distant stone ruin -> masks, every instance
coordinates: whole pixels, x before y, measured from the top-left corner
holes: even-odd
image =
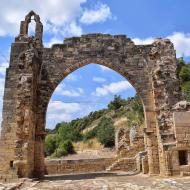
[[[0,148],[0,179],[5,180],[14,179],[22,177],[41,177],[45,174],[44,155],[45,121],[48,103],[55,89],[65,77],[77,69],[91,63],[96,63],[111,68],[123,76],[133,85],[143,102],[145,120],[144,137],[144,145],[147,158],[147,166],[142,164],[143,169],[148,168],[147,172],[150,174],[171,175],[177,175],[181,173],[190,171],[190,109],[189,103],[183,101],[180,89],[179,81],[176,74],[177,67],[176,54],[172,43],[167,39],[156,39],[151,45],[135,45],[133,41],[125,35],[91,34],[65,39],[62,44],[56,44],[49,48],[43,47],[42,37],[43,35],[43,26],[38,15],[32,11],[21,21],[20,32],[11,47],[10,63],[7,69],[4,95],[3,114]],[[35,36],[31,38],[28,34],[28,28],[32,18],[34,18],[36,25]]]

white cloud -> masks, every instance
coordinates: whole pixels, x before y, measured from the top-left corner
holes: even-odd
[[[86,9],[83,14],[80,20],[81,23],[87,24],[91,24],[99,22],[104,22],[108,19],[112,17],[111,14],[110,8],[105,4],[98,4],[95,8],[94,10],[90,10]]]
[[[93,79],[92,80],[96,82],[105,82],[107,80],[105,78],[99,77],[93,77]]]
[[[132,39],[135,44],[138,45],[145,45],[153,43],[154,39],[155,38],[150,37],[150,38],[143,39],[137,38]]]
[[[77,80],[82,78],[80,77],[82,76],[78,75],[72,73],[68,75],[65,79],[69,81],[77,81]]]
[[[1,129],[2,115],[3,101],[4,87],[5,81],[4,77],[2,78],[0,78],[0,127]]]
[[[54,120],[56,124],[57,123],[65,121],[71,121],[72,119],[72,118],[71,114],[59,113],[60,114],[56,113],[51,113],[53,114],[47,114],[47,120],[49,124],[49,120],[50,121]],[[55,126],[55,124],[51,127],[48,126],[48,128],[51,128]]]
[[[56,88],[54,92],[57,93],[61,93],[64,88],[66,87],[65,83],[61,82]]]
[[[173,33],[172,35],[166,37],[169,39],[173,42],[175,49],[176,49],[177,57],[188,56],[190,56],[190,33],[184,34],[186,33],[175,32],[177,33]]]
[[[77,97],[81,96],[84,92],[85,91],[81,88],[71,89],[71,90],[66,88],[66,86],[63,82],[56,87],[58,88],[56,88],[54,93],[58,95],[66,96],[71,97]]]
[[[172,43],[173,43],[176,50],[177,57],[188,56],[190,56],[190,33],[185,33],[187,34],[180,32],[174,32],[174,33],[170,35],[165,37],[166,38],[170,39]],[[136,38],[132,39],[136,45],[142,45],[151,44],[154,40],[154,38],[150,37],[145,39]]]
[[[76,36],[80,36],[83,32],[82,28],[79,24],[78,26],[77,22],[75,20],[71,21],[72,22],[65,24],[62,28],[61,26],[57,26],[54,24],[52,24],[48,23],[46,27],[48,32],[51,33],[55,34],[55,36],[48,41],[50,42],[46,42],[45,47],[47,44],[47,47],[52,45],[55,43],[63,43],[63,38],[65,37]]]
[[[4,63],[1,63],[0,68],[0,75],[5,76],[6,69],[9,65],[10,64],[6,62],[2,62]]]
[[[81,111],[82,108],[81,108],[80,104],[76,103],[65,103],[61,101],[51,101],[48,106],[47,117],[47,126],[48,128],[52,128],[55,127],[56,123],[64,121],[69,121],[73,119],[73,115],[80,111]]]
[[[111,69],[105,66],[101,65],[99,65],[100,69],[103,71],[110,71]]]
[[[57,44],[62,44],[63,42],[64,41],[58,38],[52,37],[54,38],[52,38],[47,42],[44,43],[44,46],[50,48],[52,45]]]
[[[51,101],[48,106],[48,110],[50,114],[53,113],[61,113],[59,112],[65,113],[67,114],[74,113],[80,110],[80,105],[77,103],[65,103],[61,101]]]
[[[2,53],[1,51],[0,58],[0,129],[1,127],[2,116],[3,100],[4,91],[5,79],[6,69],[9,65],[8,61],[7,63],[8,59],[8,57],[7,59],[9,52],[9,50]]]
[[[127,81],[120,81],[118,82],[111,83],[108,85],[104,85],[101,87],[97,87],[95,91],[95,92],[92,93],[93,95],[98,96],[105,96],[111,93],[111,94],[115,94],[121,92],[122,92],[130,88],[132,88],[131,84]]]
[[[4,91],[5,79],[4,78],[0,78],[0,101],[1,105],[0,106],[0,110],[2,110],[2,106]]]
[[[13,0],[9,0],[9,3],[8,3],[4,1],[0,1],[1,12],[0,13],[1,20],[0,21],[0,35],[4,35],[9,34],[14,35],[18,33],[20,22],[24,17],[30,10],[34,10],[37,14],[40,14],[41,19],[44,25],[45,30],[49,30],[50,32],[52,28],[57,28],[57,31],[58,30],[66,26],[68,27],[69,25],[79,17],[82,11],[82,9],[81,5],[85,3],[88,0],[39,0],[41,1],[35,0],[31,1],[27,0],[21,0],[17,1]],[[55,32],[55,30],[52,30],[53,31]]]
[[[77,23],[73,21],[73,22],[70,23],[66,31],[68,34],[76,36],[80,36],[83,32],[81,26],[77,25]]]
[[[9,0],[9,4],[5,1],[0,1],[1,12],[0,13],[1,20],[0,21],[0,36],[10,35],[14,35],[14,36],[18,34],[19,30],[20,21],[24,19],[25,15],[31,10],[33,10],[40,15],[42,21],[44,26],[44,30],[49,33],[63,36],[67,36],[73,35],[77,36],[82,34],[82,27],[80,26],[79,21],[82,23],[93,24],[91,23],[103,22],[110,18],[111,18],[111,12],[109,7],[105,4],[100,3],[93,9],[84,8],[84,4],[88,1],[86,0],[32,0],[34,1],[26,0],[21,0],[17,1],[13,0]]]
[[[74,97],[78,97],[82,95],[84,91],[82,90],[84,89],[78,88],[75,90],[65,90],[63,89],[61,93],[61,95],[65,96]]]

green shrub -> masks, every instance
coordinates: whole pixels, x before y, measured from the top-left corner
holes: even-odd
[[[83,141],[85,141],[93,138],[96,137],[96,128],[93,129],[89,131],[85,134],[83,136]]]
[[[123,116],[127,116],[126,115],[127,112],[125,108],[121,108],[117,110],[113,116],[113,118],[118,118]]]
[[[48,134],[45,139],[45,154],[46,156],[50,156],[55,150],[57,148],[56,145],[56,135],[54,134]]]
[[[58,147],[52,155],[50,156],[54,158],[54,157],[59,158],[63,156],[69,155],[68,154],[65,149],[63,149],[59,147],[59,149]]]
[[[142,124],[144,120],[144,115],[143,106],[139,96],[137,94],[135,97],[131,98],[130,97],[127,101],[127,106],[129,109],[127,112],[127,127],[131,127],[135,124],[136,125],[140,125],[138,126],[142,125]]]
[[[184,63],[186,62],[182,59],[184,58],[180,58],[179,60],[178,58],[178,76],[180,80],[182,90],[185,96],[187,101],[190,101],[190,63]]]
[[[121,96],[119,96],[115,95],[114,98],[115,99],[108,104],[108,109],[113,110],[117,110],[123,106],[127,105],[126,104],[126,100],[122,99]]]
[[[73,128],[71,124],[67,123],[62,123],[58,130],[57,135],[57,143],[58,145],[63,142],[67,140],[70,140],[76,142],[82,140],[82,136],[80,132],[76,129],[74,127]]]
[[[190,81],[186,81],[188,82],[184,82],[181,86],[182,86],[182,90],[184,93],[187,101],[190,101]]]
[[[103,117],[97,127],[97,137],[98,141],[106,147],[113,147],[115,143],[115,130],[114,128],[112,119],[110,118]]]
[[[52,157],[56,157],[59,158],[63,156],[65,156],[69,154],[73,154],[75,153],[73,144],[72,143],[70,140],[65,140],[67,141],[62,142],[52,155]]]
[[[179,74],[179,77],[182,83],[189,81],[190,81],[190,64],[186,64],[184,67],[183,65]]]
[[[71,154],[75,153],[74,147],[72,143],[72,141],[68,140],[64,141],[62,144],[61,143],[59,147],[63,150],[64,150],[68,153],[66,154]]]

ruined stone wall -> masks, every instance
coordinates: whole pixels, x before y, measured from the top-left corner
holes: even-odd
[[[142,130],[139,126],[133,126],[133,127],[129,129],[130,128],[119,128],[116,133],[116,150],[119,157],[125,157],[129,158],[133,157],[140,152],[145,150],[144,140],[144,136]]]
[[[120,171],[133,172],[137,171],[137,164],[136,159],[135,157],[132,157],[128,158],[121,158],[116,161],[111,165],[107,168],[107,171],[115,171],[119,170]]]
[[[167,157],[166,161],[167,169],[169,175],[177,175],[185,173],[190,171],[190,103],[185,101],[181,101],[174,105],[173,108],[173,113],[171,116],[173,120],[174,124],[174,128],[175,142],[177,144],[166,152]],[[184,163],[180,163],[180,152],[185,152],[184,158],[181,160],[186,162]]]
[[[117,154],[121,154],[119,153],[123,150],[127,150],[129,148],[130,144],[130,129],[126,127],[127,128],[119,128],[116,130],[115,139],[115,148],[117,152]]]
[[[179,133],[174,131],[174,125],[173,113],[176,112],[173,107],[181,98],[179,83],[176,73],[177,68],[175,51],[173,45],[169,40],[157,39],[153,44],[147,45],[135,45],[132,40],[125,35],[91,34],[65,39],[63,44],[56,44],[49,48],[43,48],[42,38],[43,30],[42,24],[38,15],[31,11],[21,23],[20,33],[12,45],[10,64],[7,70],[6,76],[3,111],[3,117],[0,147],[0,176],[3,178],[8,178],[36,176],[43,176],[45,171],[43,147],[45,132],[45,121],[48,104],[52,95],[56,88],[64,78],[75,70],[80,68],[90,63],[94,63],[109,67],[119,73],[129,81],[136,90],[142,101],[144,110],[145,122],[144,136],[145,148],[147,153],[148,169],[150,174],[158,174],[169,175],[173,171],[172,166],[171,156],[181,145],[184,149],[188,149],[189,145],[185,140],[181,143],[179,143],[181,137],[188,132],[189,123],[185,126],[180,138]],[[28,28],[32,15],[36,23],[35,37],[28,36]],[[180,110],[185,112],[188,110]]]
[[[144,155],[145,153],[147,159],[147,154],[146,150],[144,153],[145,147],[144,140],[144,136],[142,132],[142,129],[138,126],[135,125],[131,128],[119,128],[116,133],[116,149],[118,156],[117,160],[107,169],[112,171],[116,170],[119,170],[131,172],[132,171],[141,171],[142,165],[142,155],[144,159]],[[143,152],[143,156],[142,154]]]
[[[181,91],[180,89],[179,80],[177,77],[177,70],[176,57],[173,45],[169,40],[162,40],[158,39],[158,40],[154,42],[151,51],[150,61],[154,61],[154,69],[152,74],[153,78],[153,85],[155,106],[157,123],[158,141],[159,146],[160,170],[161,175],[172,175],[171,168],[171,163],[170,161],[172,152],[176,148],[177,144],[175,132],[174,127],[174,121],[173,114],[174,112],[173,107],[176,103],[182,99]],[[186,134],[185,130],[181,130],[180,134],[181,133]],[[178,162],[178,160],[180,159],[176,158]]]
[[[113,163],[114,159],[112,158],[102,158],[100,159],[89,159],[71,160],[63,160],[59,159],[49,160],[45,160],[46,175],[47,174],[51,175],[56,174],[62,174],[67,173],[65,174],[72,173],[77,173],[90,172],[105,171],[107,167],[111,165]]]
[[[135,156],[131,156],[129,155],[125,157],[120,157],[120,158],[115,160],[107,169],[107,171],[117,171],[115,170],[130,172],[134,174],[141,173],[139,172],[147,173],[149,172],[148,161],[147,152],[145,151],[139,151]]]

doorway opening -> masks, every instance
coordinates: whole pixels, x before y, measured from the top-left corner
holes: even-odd
[[[188,151],[186,150],[181,150],[178,152],[179,156],[179,164],[182,165],[188,165]]]

